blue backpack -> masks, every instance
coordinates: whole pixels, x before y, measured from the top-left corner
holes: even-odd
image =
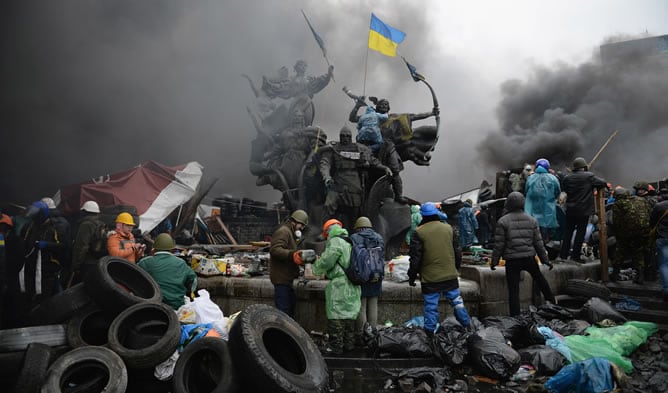
[[[352,245],[350,261],[348,268],[344,268],[339,264],[343,269],[347,277],[353,284],[358,285],[370,283],[376,283],[382,280],[384,273],[384,253],[382,248],[378,245],[369,247],[365,247],[363,241],[357,241],[353,238],[342,236],[343,239],[347,241]]]

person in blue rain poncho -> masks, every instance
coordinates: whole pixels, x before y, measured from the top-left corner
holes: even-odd
[[[469,249],[473,244],[477,244],[478,240],[476,236],[476,231],[478,228],[478,222],[475,215],[471,200],[467,199],[464,203],[464,206],[460,208],[458,212],[459,218],[458,222],[459,226],[459,233],[461,245],[463,250]]]
[[[528,177],[526,183],[526,193],[525,212],[536,219],[540,228],[540,232],[544,242],[549,240],[549,231],[558,228],[557,214],[556,210],[557,200],[561,192],[559,180],[549,172],[550,164],[547,159],[541,158],[536,161],[535,170],[534,174]]]
[[[361,307],[361,290],[360,286],[352,284],[347,277],[343,269],[349,267],[352,247],[351,243],[344,238],[348,236],[348,232],[342,226],[341,222],[335,219],[330,219],[323,225],[323,235],[327,240],[326,248],[314,264],[312,272],[316,275],[325,274],[330,281],[325,288],[326,312],[328,323],[328,331],[330,338],[328,347],[324,349],[325,355],[339,355],[347,351],[353,350],[355,346],[355,323]]]

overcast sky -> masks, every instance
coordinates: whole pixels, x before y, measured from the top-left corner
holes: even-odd
[[[30,1],[4,1],[0,13],[2,31],[0,38],[0,126],[3,150],[0,201],[26,203],[55,192],[59,186],[126,169],[149,159],[172,166],[195,160],[203,164],[206,176],[219,178],[213,193],[248,197],[271,202],[281,197],[267,186],[258,188],[248,170],[250,142],[256,134],[245,109],[254,99],[243,72],[259,83],[263,75],[273,75],[283,65],[290,70],[298,58],[309,62],[308,74],[325,74],[327,66],[299,10],[304,9],[325,42],[336,80],[314,98],[317,124],[335,141],[353,103],[340,89],[345,85],[355,92],[389,98],[393,113],[431,111],[432,98],[424,85],[412,82],[402,61],[366,50],[370,12],[374,12],[383,21],[408,34],[398,50],[424,74],[435,90],[441,106],[440,137],[429,168],[407,164],[404,172],[405,194],[419,200],[433,200],[478,186],[484,178],[491,182],[501,165],[520,165],[540,154],[568,163],[578,154],[590,158],[615,128],[624,127],[609,149],[611,157],[600,160],[602,174],[626,185],[639,175],[653,181],[667,175],[667,155],[653,156],[655,150],[668,136],[668,116],[664,112],[667,87],[665,70],[636,66],[619,79],[599,71],[598,48],[605,41],[668,34],[668,2],[664,0],[531,1],[298,1],[132,0],[106,1],[69,0],[56,2]],[[627,156],[622,147],[632,145],[645,156]],[[545,139],[555,146],[567,140],[557,151],[539,148]],[[620,161],[633,161],[630,173],[622,173]],[[570,100],[551,101],[557,90]],[[617,97],[639,97],[618,102]]]

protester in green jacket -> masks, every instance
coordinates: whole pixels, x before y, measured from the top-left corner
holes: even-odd
[[[323,235],[327,240],[326,247],[319,259],[315,263],[313,269],[314,274],[319,275],[325,274],[330,281],[325,288],[326,310],[330,339],[329,346],[324,350],[326,354],[337,355],[354,349],[355,343],[355,323],[361,307],[361,290],[360,286],[352,284],[347,277],[343,269],[349,266],[352,246],[350,242],[341,237],[349,234],[343,227],[340,221],[333,219],[327,221],[323,227]]]
[[[172,237],[166,233],[161,233],[156,238],[153,247],[153,256],[142,258],[137,264],[150,274],[158,284],[162,292],[163,302],[170,306],[176,310],[184,304],[184,296],[194,292],[197,286],[197,280],[196,275],[192,269],[181,259],[170,253],[175,247],[175,243]]]

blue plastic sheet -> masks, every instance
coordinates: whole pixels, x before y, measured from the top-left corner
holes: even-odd
[[[213,326],[210,322],[206,324],[187,324],[181,326],[181,336],[179,344],[179,350],[181,350],[190,343],[191,343],[206,335]]]
[[[546,382],[544,386],[550,393],[598,393],[606,391],[612,391],[614,387],[614,379],[612,375],[610,362],[606,359],[596,357],[568,365],[563,368]]]

